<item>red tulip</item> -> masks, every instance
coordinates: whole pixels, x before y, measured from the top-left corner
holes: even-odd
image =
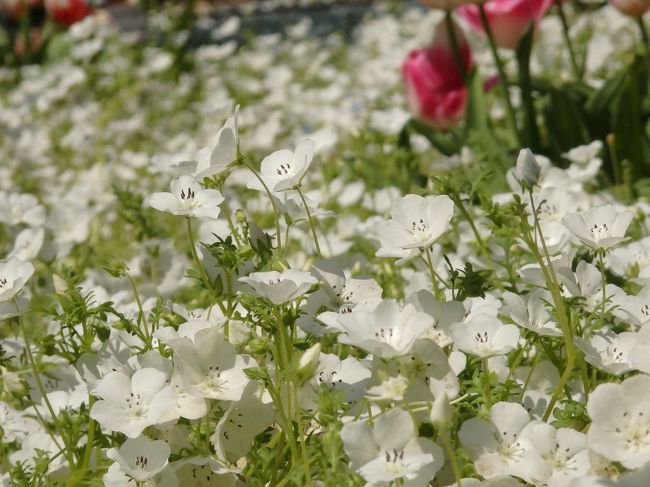
[[[637,17],[644,15],[650,8],[650,0],[611,0],[612,5],[616,8],[621,12],[626,15]]]
[[[86,0],[45,0],[46,9],[55,21],[61,24],[68,26],[73,24],[81,20],[92,13],[92,9],[88,4]]]
[[[519,41],[526,31],[531,23],[537,24],[555,0],[488,0],[484,5],[487,18],[496,43],[499,47],[515,49]],[[465,5],[458,8],[458,12],[469,24],[473,28],[478,31],[484,32],[479,7],[475,5]]]
[[[460,122],[464,115],[467,98],[467,92],[462,74],[459,69],[461,61],[467,72],[473,64],[470,48],[460,29],[454,25],[455,34],[458,42],[461,59],[457,60],[454,53],[446,27],[442,21],[436,28],[433,43],[428,47],[412,51],[402,65],[402,72],[405,84],[407,99],[413,116],[428,123],[439,130],[447,130]]]

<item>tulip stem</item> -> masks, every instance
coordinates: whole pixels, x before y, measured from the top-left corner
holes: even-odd
[[[501,88],[503,92],[506,109],[506,115],[511,126],[516,136],[520,146],[522,145],[516,117],[509,91],[509,85],[505,71],[503,62],[499,54],[490,24],[483,4],[478,5],[481,21],[489,43],[490,49],[496,65]]]
[[[456,63],[460,74],[465,83],[467,80],[467,68],[464,62],[462,54],[456,34],[456,27],[450,10],[445,10],[445,24],[453,54]]]
[[[563,30],[563,34],[569,53],[570,59],[574,74],[578,81],[581,81],[583,77],[583,71],[580,67],[577,61],[576,51],[575,51],[573,43],[570,36],[569,25],[565,14],[563,5],[562,4],[562,0],[556,0],[555,2],[558,9],[558,14],[560,18],[562,25]]]

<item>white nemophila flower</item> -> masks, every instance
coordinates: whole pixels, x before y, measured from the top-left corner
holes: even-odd
[[[368,352],[381,357],[392,357],[408,354],[417,339],[432,326],[433,320],[429,315],[417,311],[413,305],[407,304],[401,309],[396,300],[384,300],[371,311],[360,311],[343,315],[339,315],[338,322],[343,333],[337,336],[339,342],[361,348]]]
[[[170,185],[171,192],[158,192],[151,195],[148,200],[150,206],[160,211],[168,212],[175,215],[197,217],[217,218],[220,212],[219,206],[224,200],[223,196],[217,189],[204,189],[192,176],[182,176],[173,180]]]
[[[334,354],[321,354],[314,375],[301,390],[301,405],[306,408],[316,408],[315,398],[321,389],[342,391],[345,402],[351,402],[361,399],[368,384],[372,372],[357,359],[353,357],[348,357],[342,360]]]
[[[112,372],[103,377],[96,385],[94,389],[94,394],[102,398],[91,407],[90,416],[98,422],[104,431],[115,431],[120,432],[131,438],[137,438],[147,426],[159,425],[178,418],[176,398],[173,391],[166,383],[166,375],[157,369],[149,368],[144,368],[137,371],[130,377],[122,372]]]
[[[234,346],[227,342],[221,330],[214,327],[198,331],[194,336],[193,341],[188,338],[178,338],[168,342],[174,352],[174,360],[180,376],[187,392],[198,397],[231,401],[236,401],[240,399],[245,388],[249,381],[243,370],[251,365],[249,358],[236,353]]]
[[[374,279],[349,278],[340,270],[327,265],[323,262],[312,266],[313,273],[326,284],[321,288],[329,298],[328,307],[339,311],[340,313],[352,311],[357,305],[373,305],[380,302],[383,290]]]
[[[14,246],[11,252],[9,253],[8,258],[16,258],[25,261],[29,261],[37,257],[43,245],[45,234],[44,228],[28,228],[21,231],[16,237],[14,241]]]
[[[401,358],[401,369],[407,371],[413,371],[411,376],[412,383],[409,398],[415,400],[415,397],[422,400],[429,400],[442,394],[450,398],[456,397],[460,389],[459,382],[446,354],[438,344],[429,338],[420,338],[415,342],[410,355]]]
[[[599,385],[589,396],[587,404],[587,410],[592,422],[588,432],[588,440],[589,448],[611,460],[619,462],[628,468],[632,469],[640,467],[650,461],[650,376],[641,374],[629,378],[619,384],[609,383]]]
[[[538,218],[543,237],[548,250],[552,254],[562,251],[571,234],[561,222],[567,213],[581,210],[585,206],[584,199],[581,194],[568,191],[563,188],[553,187],[541,188],[539,192],[533,193],[533,201],[536,212],[534,216],[530,201],[527,201],[527,208],[529,222],[532,227],[535,223],[533,219]]]
[[[201,181],[203,178],[213,176],[222,172],[232,163],[237,160],[238,140],[238,125],[239,105],[237,105],[233,117],[227,119],[222,128],[219,129],[214,139],[214,145],[206,150],[206,156],[209,150],[209,157],[204,157],[199,160],[196,169],[196,178]]]
[[[508,291],[504,292],[503,297],[505,304],[501,311],[502,314],[510,318],[515,324],[544,336],[561,336],[562,332],[546,307],[546,303],[551,302],[551,297],[549,292],[543,289],[538,288],[523,296]]]
[[[587,439],[585,434],[569,428],[561,428],[557,429],[546,423],[537,423],[528,429],[528,438],[538,454],[548,465],[548,476],[543,484],[552,487],[567,487],[573,479],[579,478],[586,474],[591,468],[587,446]]]
[[[214,434],[210,438],[218,458],[225,459],[235,462],[247,454],[256,436],[274,423],[276,412],[272,405],[263,403],[257,392],[257,384],[250,383],[239,401],[231,405],[217,424]]]
[[[428,248],[447,231],[454,211],[454,202],[446,195],[424,197],[410,194],[396,200],[393,205],[391,214],[392,218],[379,224],[376,231],[381,243],[381,247],[375,255],[382,257],[398,257],[402,260],[416,255],[412,250]]]
[[[270,191],[273,192],[282,191],[294,188],[299,185],[310,166],[313,158],[315,145],[312,140],[307,139],[301,142],[296,148],[295,152],[285,149],[276,151],[262,159],[260,170],[261,176]],[[252,189],[264,190],[262,185],[256,178],[250,180],[248,187]]]
[[[568,160],[572,161],[572,164],[565,170],[570,179],[577,181],[584,182],[592,180],[598,172],[602,164],[602,160],[598,155],[603,148],[603,144],[599,139],[589,144],[576,147],[563,154]]]
[[[496,355],[502,355],[507,353],[516,348],[519,338],[519,329],[515,326],[509,324],[505,325],[496,317],[485,314],[479,314],[474,316],[467,323],[456,323],[450,327],[450,333],[454,341],[456,348],[464,352],[481,357],[487,358]]]
[[[643,328],[650,323],[650,286],[646,286],[636,295],[628,295],[622,292],[618,293],[613,296],[612,303],[615,307],[614,314],[634,326]]]
[[[240,487],[241,483],[236,475],[240,469],[228,467],[211,457],[193,457],[191,458],[182,460],[173,464],[180,487],[181,486],[230,487]]]
[[[528,429],[539,422],[532,422],[528,413],[524,407],[518,404],[507,402],[499,402],[490,408],[490,423],[478,418],[469,419],[462,424],[458,434],[463,446],[470,455],[474,463],[477,473],[486,478],[490,478],[502,475],[511,475],[522,478],[528,482],[536,483],[548,478],[549,468],[536,451],[527,436]]]
[[[426,335],[441,347],[449,345],[453,342],[449,334],[449,327],[453,324],[462,321],[465,316],[465,308],[461,302],[452,300],[443,303],[437,300],[433,294],[426,290],[421,290],[411,295],[406,302],[414,305],[416,309],[429,315],[433,318],[434,322],[433,326]]]
[[[586,339],[576,338],[576,343],[585,355],[585,360],[595,367],[614,375],[620,375],[634,369],[630,359],[630,353],[639,340],[639,333],[633,332],[625,332],[617,334],[609,330],[599,330]]]
[[[541,360],[535,367],[527,366],[518,367],[513,372],[513,377],[524,391],[521,401],[523,405],[533,418],[537,419],[541,419],[545,412],[553,392],[560,379],[560,374],[552,363],[547,360]]]
[[[562,221],[568,230],[585,245],[595,250],[601,249],[606,250],[629,239],[624,235],[634,216],[634,212],[628,211],[618,212],[615,206],[611,205],[600,205],[580,213],[570,213],[565,216]]]
[[[366,480],[369,486],[388,485],[396,481],[405,486],[418,486],[425,485],[443,465],[444,459],[442,449],[430,440],[417,437],[415,426],[409,414],[397,407],[379,417],[370,425],[364,421],[347,423],[342,427],[341,434],[345,451],[350,459],[350,466]]]
[[[118,448],[109,449],[106,453],[107,457],[118,463],[124,473],[137,482],[143,482],[153,477],[165,467],[168,463],[168,458],[170,454],[170,447],[165,441],[159,440],[152,440],[145,436],[139,436],[139,437],[127,440]]]
[[[34,272],[33,264],[14,258],[4,261],[0,261],[0,302],[10,301],[19,293]]]
[[[23,223],[33,227],[40,227],[45,223],[46,217],[46,212],[44,207],[40,204],[35,196],[31,194],[24,194],[0,192],[0,222],[14,226]]]
[[[635,334],[635,341],[632,345],[631,349],[627,352],[627,359],[630,363],[633,369],[638,370],[647,374],[650,374],[650,355],[647,350],[650,350],[650,327],[647,326],[640,329],[639,332]]]
[[[255,292],[259,296],[267,299],[277,305],[283,304],[293,300],[303,295],[314,285],[318,283],[317,279],[305,272],[289,269],[281,273],[277,271],[261,272],[250,273],[248,277],[240,277],[238,281],[248,284]]]
[[[36,420],[25,415],[22,412],[15,409],[8,404],[0,401],[0,423],[2,426],[2,437],[4,441],[10,443],[17,440],[21,441],[27,436],[36,433],[40,430],[41,426]]]
[[[69,469],[64,455],[60,455],[60,447],[63,443],[58,435],[51,435],[41,431],[37,431],[26,437],[22,443],[21,449],[15,451],[9,455],[9,460],[12,465],[21,463],[24,468],[34,469],[38,458],[42,456],[50,459],[46,464],[48,476],[55,478],[59,476],[69,475]]]
[[[610,270],[618,275],[627,276],[632,280],[642,285],[650,284],[650,237],[645,237],[639,240],[631,242],[627,245],[614,249],[607,255],[606,260],[607,266]]]

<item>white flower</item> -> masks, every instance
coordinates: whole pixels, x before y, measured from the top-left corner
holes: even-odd
[[[337,309],[340,313],[345,312],[350,312],[360,305],[373,305],[380,302],[382,294],[382,289],[374,279],[347,278],[341,270],[325,264],[325,261],[312,266],[313,273],[325,283],[322,288],[329,298],[327,305],[330,309]]]
[[[227,119],[223,126],[216,134],[214,145],[210,148],[209,157],[202,158],[198,163],[196,170],[196,177],[198,180],[218,174],[225,170],[230,164],[237,160],[238,140],[238,125],[239,105],[237,105],[233,117]]]
[[[35,196],[31,194],[24,194],[0,192],[0,222],[13,226],[24,223],[32,227],[40,227],[45,223],[46,217],[46,212],[44,207],[40,204]]]
[[[14,258],[4,261],[0,261],[0,303],[12,300],[21,290],[34,272],[33,264]]]
[[[314,285],[318,283],[316,279],[308,273],[289,269],[281,273],[276,271],[250,273],[249,276],[239,278],[239,281],[247,284],[252,288],[258,296],[265,298],[277,305],[283,304],[293,300],[303,295]]]
[[[222,195],[217,189],[205,189],[190,176],[185,175],[175,179],[170,184],[171,192],[158,192],[151,195],[148,202],[150,206],[160,211],[164,211],[176,215],[198,217],[217,218],[220,212],[219,206],[224,200]]]
[[[276,151],[266,157],[262,160],[260,170],[262,178],[271,192],[283,191],[294,188],[300,184],[312,161],[315,146],[312,140],[307,139],[300,143],[296,148],[295,152],[285,149]],[[248,185],[250,189],[264,190],[262,184],[256,179],[251,179]]]
[[[532,483],[536,483],[548,477],[549,470],[547,465],[538,455],[526,434],[528,429],[538,422],[532,422],[527,411],[521,405],[508,402],[499,402],[490,409],[491,424],[479,418],[469,419],[462,424],[458,434],[463,446],[469,453],[473,460],[477,473],[486,478],[490,478],[502,475],[513,475]]]
[[[630,211],[624,211],[619,213],[614,205],[603,205],[590,208],[587,212],[576,213],[570,213],[565,216],[562,221],[566,228],[577,238],[583,243],[592,249],[597,250],[599,249],[606,250],[629,239],[625,235],[626,231],[634,216],[634,213]]]
[[[234,462],[247,454],[254,440],[255,436],[263,431],[275,421],[276,412],[272,405],[263,403],[256,393],[257,385],[252,382],[246,389],[240,400],[230,406],[218,423],[214,433],[210,438],[218,457]]]
[[[589,396],[587,404],[587,410],[592,422],[587,434],[590,449],[613,461],[619,462],[628,468],[632,469],[640,467],[650,461],[650,376],[640,374],[627,379],[619,384],[609,383],[599,385]]]
[[[546,304],[552,300],[549,292],[543,289],[537,288],[523,297],[517,294],[508,291],[504,292],[503,297],[505,304],[501,313],[510,318],[515,324],[532,331],[543,336],[561,336],[562,333],[546,308]]]
[[[545,423],[538,423],[528,429],[528,438],[538,454],[548,465],[548,477],[544,483],[550,487],[567,487],[573,479],[579,478],[587,474],[591,467],[587,447],[587,439],[585,434],[569,428],[560,428],[556,430],[553,426]]]
[[[421,486],[429,482],[444,463],[443,453],[440,447],[427,439],[417,438],[415,426],[409,414],[397,407],[378,417],[371,426],[365,422],[353,422],[345,424],[340,432],[345,451],[350,458],[350,466],[363,477],[371,485],[386,485],[399,480],[399,485],[410,486]]]
[[[391,214],[392,218],[379,224],[377,228],[377,234],[381,243],[381,247],[375,255],[382,257],[399,257],[403,259],[413,256],[412,250],[428,248],[447,231],[454,211],[454,203],[447,195],[424,197],[410,194],[396,200],[393,205]]]
[[[456,323],[450,327],[450,332],[456,347],[461,351],[484,358],[505,354],[516,348],[519,338],[519,331],[517,327],[513,325],[505,325],[496,317],[485,314],[479,314],[474,316],[466,323]]]
[[[625,332],[617,334],[609,330],[599,330],[586,339],[576,338],[576,342],[580,349],[584,352],[586,361],[595,367],[614,375],[620,375],[631,370],[634,368],[629,357],[631,351],[639,340],[639,333],[631,332]],[[648,344],[646,339],[644,345]]]
[[[516,181],[523,186],[527,187],[531,187],[537,184],[541,171],[541,167],[530,149],[526,148],[521,150],[518,156],[515,168],[509,170],[509,177],[511,172]]]
[[[431,317],[416,310],[414,306],[407,304],[402,310],[396,300],[383,300],[373,311],[360,311],[338,316],[338,322],[343,333],[338,336],[339,342],[361,348],[368,352],[381,357],[392,357],[408,354],[417,339],[428,329],[432,326],[433,321]]]
[[[127,439],[119,448],[112,448],[107,451],[107,457],[118,463],[124,473],[137,482],[143,482],[153,477],[167,465],[170,452],[170,447],[165,441],[159,440],[152,440],[144,436],[140,436],[134,439]]]
[[[249,380],[242,370],[250,366],[248,357],[236,353],[233,345],[227,342],[220,328],[213,327],[200,330],[194,336],[193,341],[188,338],[173,339],[169,343],[174,352],[174,358],[179,374],[187,392],[198,397],[231,401],[236,401],[240,399]]]
[[[357,359],[353,357],[348,357],[342,360],[337,356],[333,354],[321,354],[314,375],[301,391],[303,407],[315,408],[316,406],[314,399],[320,389],[324,387],[330,390],[338,390],[343,392],[345,401],[349,402],[357,400],[361,398],[368,383],[371,376],[371,371]]]
[[[108,374],[97,383],[94,389],[94,394],[102,398],[91,407],[90,416],[98,422],[104,431],[115,431],[120,432],[131,438],[137,438],[146,427],[161,424],[178,418],[176,398],[173,391],[166,383],[166,377],[164,373],[154,368],[144,368],[135,372],[131,378],[122,372],[112,372]]]
[[[453,324],[462,321],[465,315],[465,308],[461,302],[457,301],[448,301],[443,303],[439,301],[427,290],[421,290],[411,295],[406,302],[414,305],[416,309],[429,315],[434,319],[434,325],[429,331],[426,336],[430,338],[442,348],[453,343],[449,333],[449,327]]]

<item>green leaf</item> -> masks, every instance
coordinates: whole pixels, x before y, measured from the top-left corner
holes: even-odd
[[[586,110],[591,114],[597,114],[607,110],[615,99],[620,93],[623,88],[626,77],[632,65],[629,65],[620,70],[603,85],[600,90],[594,92],[589,98],[585,106]]]
[[[534,151],[539,151],[540,147],[540,138],[537,123],[533,95],[532,82],[530,70],[530,60],[534,37],[534,26],[531,24],[517,46],[516,55],[518,63],[518,69],[519,85],[521,92],[521,103],[523,114],[523,143]]]
[[[489,117],[487,105],[485,98],[484,89],[481,78],[478,74],[478,70],[473,69],[468,77],[467,84],[468,97],[465,115],[465,123],[466,134],[468,135],[473,131],[489,131]]]

